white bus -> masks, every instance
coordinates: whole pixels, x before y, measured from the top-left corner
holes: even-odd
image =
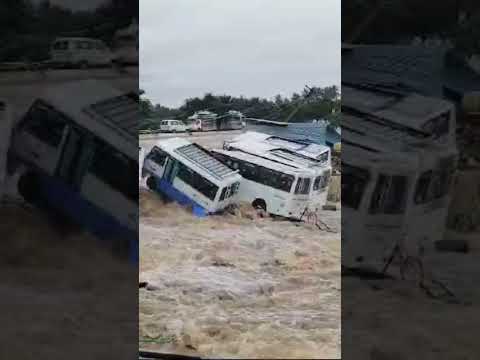
[[[190,128],[194,131],[210,131],[217,130],[217,114],[206,110],[202,110],[194,113],[193,115],[188,118],[191,122]]]
[[[183,205],[192,206],[195,215],[202,216],[220,211],[233,203],[242,179],[238,172],[229,168],[216,159],[205,149],[182,138],[172,138],[160,141],[153,147],[144,160],[143,177],[147,177],[146,184],[152,190],[159,192]]]
[[[313,209],[318,209],[326,203],[327,199],[327,191],[332,171],[331,160],[331,152],[329,147],[315,144],[315,148],[308,144],[298,141],[275,137],[267,134],[249,131],[236,137],[232,140],[224,143],[224,148],[228,150],[238,150],[256,155],[265,157],[282,163],[310,169],[315,172],[315,179],[312,187],[311,202]],[[305,155],[306,151],[300,151],[306,148],[314,150],[317,152],[308,151],[309,156]]]
[[[361,132],[366,120],[358,118],[353,119],[348,115],[342,115],[342,262],[353,267],[368,266],[380,271],[385,266],[393,250],[398,246],[404,255],[418,260],[424,250],[431,248],[434,241],[442,239],[445,231],[445,226],[438,226],[446,223],[450,197],[451,184],[455,173],[458,153],[455,147],[441,145],[430,139],[422,132],[407,132],[389,128],[378,124],[369,124],[369,133]]]
[[[211,153],[218,159],[231,168],[239,171],[243,178],[237,198],[238,200],[247,202],[256,208],[261,208],[271,214],[296,219],[301,219],[310,206],[311,190],[315,179],[315,175],[313,171],[286,164],[251,154],[240,151],[214,150]]]
[[[138,260],[138,185],[134,176],[138,166],[138,121],[139,117],[138,104],[133,98],[111,87],[107,83],[93,80],[84,80],[53,86],[46,89],[33,103],[28,111],[14,128],[9,153],[9,167],[11,174],[18,174],[18,191],[25,200],[75,222],[103,239],[112,241],[114,245],[128,245],[130,256],[134,261]]]

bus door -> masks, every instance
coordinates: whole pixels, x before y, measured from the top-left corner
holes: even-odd
[[[76,189],[78,189],[81,180],[81,176],[85,167],[83,166],[86,162],[86,158],[89,149],[86,137],[82,133],[77,127],[70,127],[59,163],[57,170],[58,176],[69,185]]]
[[[164,170],[162,179],[166,181],[167,183],[172,184],[177,174],[178,170],[178,162],[174,159],[170,157],[168,157],[167,162],[165,166],[165,170]]]

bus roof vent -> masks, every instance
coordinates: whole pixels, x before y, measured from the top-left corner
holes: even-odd
[[[210,174],[219,179],[223,179],[233,174],[237,173],[237,171],[234,171],[222,163],[214,157],[206,150],[196,144],[190,144],[178,148],[175,151],[192,162],[206,170]]]

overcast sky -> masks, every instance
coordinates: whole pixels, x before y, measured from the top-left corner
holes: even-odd
[[[341,64],[341,1],[334,0],[140,0],[140,86],[153,102],[168,106],[180,106],[187,97],[201,96],[206,93],[252,96],[271,98],[279,93],[285,96],[301,91],[305,85],[325,86],[335,84],[340,86]]]

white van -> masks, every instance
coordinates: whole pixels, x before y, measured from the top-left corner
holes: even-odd
[[[51,44],[51,63],[60,65],[61,66],[72,66],[84,68],[99,66],[106,66],[111,64],[114,57],[113,54],[103,41],[97,39],[74,37],[67,38],[58,38]]]
[[[167,132],[183,132],[187,131],[187,127],[182,121],[178,120],[162,120],[160,124],[160,131]]]

